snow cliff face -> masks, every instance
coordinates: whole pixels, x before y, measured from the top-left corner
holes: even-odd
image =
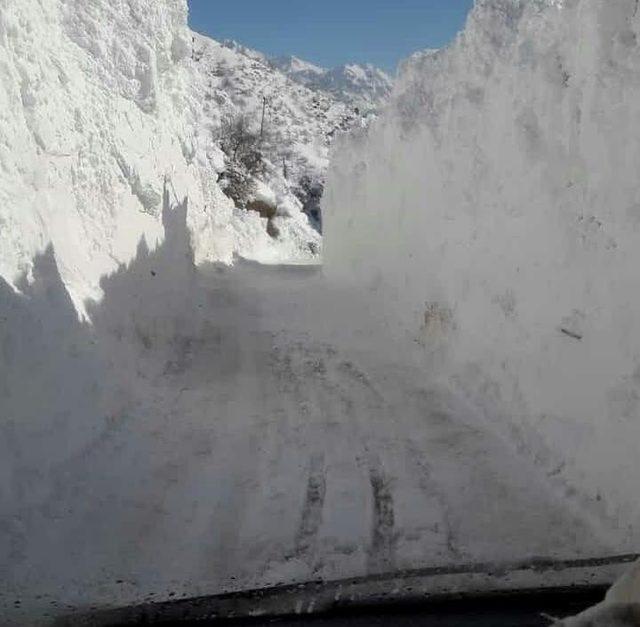
[[[0,18],[0,275],[14,284],[23,274],[29,279],[34,255],[51,244],[63,279],[80,311],[86,298],[100,297],[99,279],[133,257],[141,237],[153,248],[162,238],[162,193],[165,180],[175,198],[190,197],[188,221],[197,261],[205,259],[230,261],[233,254],[285,256],[296,253],[292,238],[306,246],[305,233],[315,237],[304,216],[291,228],[291,238],[284,243],[268,236],[261,216],[237,211],[216,183],[223,155],[201,121],[203,87],[191,59],[191,35],[186,26],[187,9],[185,0],[157,2],[151,0],[107,1],[56,0],[45,3],[29,0],[2,3]]]
[[[4,4],[0,17],[0,44],[2,48],[1,126],[2,164],[0,171],[0,274],[10,281],[31,270],[31,258],[52,243],[63,277],[81,308],[84,297],[96,294],[97,278],[132,257],[141,236],[153,244],[161,237],[162,227],[159,218],[163,178],[169,175],[180,193],[193,195],[195,210],[190,217],[194,225],[205,226],[204,193],[200,183],[190,125],[195,115],[194,104],[188,100],[185,85],[188,77],[183,58],[188,54],[185,4],[182,0],[169,2],[79,2],[58,0],[44,4],[29,1]]]
[[[333,161],[325,204],[325,256],[328,276],[361,283],[392,309],[398,332],[412,342],[427,372],[444,379],[474,402],[476,409],[523,452],[527,453],[566,495],[600,521],[619,525],[621,542],[632,540],[640,515],[636,494],[640,471],[636,450],[640,435],[640,348],[639,287],[640,194],[637,182],[640,145],[633,131],[640,123],[640,13],[636,0],[536,0],[478,0],[465,29],[449,49],[415,55],[404,64],[389,108],[367,132],[342,142]]]

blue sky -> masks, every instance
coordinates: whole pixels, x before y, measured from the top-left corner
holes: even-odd
[[[449,42],[462,27],[474,0],[188,0],[190,9],[190,24],[193,29],[218,39],[234,39],[248,46],[275,56],[289,54],[329,67],[348,62],[369,62],[392,72],[400,60],[417,50],[442,46]]]

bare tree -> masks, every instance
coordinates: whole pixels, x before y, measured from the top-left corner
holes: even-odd
[[[235,202],[236,206],[244,208],[254,192],[256,187],[255,178],[264,175],[266,167],[263,156],[261,138],[251,127],[249,119],[246,115],[240,115],[232,119],[224,120],[219,130],[219,140],[221,148],[227,157],[227,162],[225,170],[218,179],[225,193]]]
[[[263,175],[265,167],[262,148],[263,144],[259,135],[252,130],[247,116],[242,114],[233,119],[223,121],[219,133],[220,146],[225,154],[232,160],[242,164],[251,175]]]

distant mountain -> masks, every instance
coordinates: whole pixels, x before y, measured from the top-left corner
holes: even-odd
[[[270,59],[271,65],[291,77],[301,78],[300,82],[313,78],[317,78],[325,74],[327,70],[316,65],[291,55],[291,56],[276,57]]]
[[[291,79],[311,89],[324,91],[331,94],[338,100],[368,110],[374,109],[390,94],[393,83],[391,78],[383,71],[370,64],[363,65],[353,64],[347,64],[331,69],[322,68],[293,56],[270,59],[271,65],[281,71]]]

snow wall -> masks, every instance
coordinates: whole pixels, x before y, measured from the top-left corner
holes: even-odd
[[[189,196],[188,224],[197,262],[208,260],[230,261],[235,251],[248,255],[278,245],[269,238],[258,214],[237,211],[215,182],[223,165],[222,154],[214,143],[203,112],[204,77],[191,60],[191,33],[187,27],[187,0],[49,0],[0,1],[0,276],[15,285],[23,275],[32,281],[33,259],[51,245],[62,277],[79,312],[84,310],[84,300],[100,298],[99,278],[118,269],[119,264],[132,260],[142,237],[152,249],[163,240],[162,197],[165,180],[174,204]]]
[[[637,543],[640,515],[637,492],[640,481],[640,207],[640,141],[635,130],[640,127],[640,13],[637,0],[477,0],[465,29],[448,49],[418,53],[403,65],[391,104],[369,131],[341,142],[335,153],[324,203],[326,273],[335,280],[357,282],[386,308],[399,338],[410,342],[428,377],[440,377],[470,400],[481,418],[532,459],[565,496],[606,527],[619,529],[620,545]]]

